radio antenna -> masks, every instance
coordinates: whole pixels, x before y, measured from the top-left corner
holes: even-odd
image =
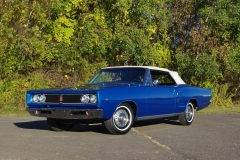
[[[74,57],[74,88],[76,88],[76,51],[73,53],[75,54]]]

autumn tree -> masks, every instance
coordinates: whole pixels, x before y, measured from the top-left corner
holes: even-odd
[[[209,81],[216,83],[221,76],[216,59],[214,56],[213,56],[217,47],[217,38],[212,36],[212,30],[204,21],[202,17],[198,13],[202,6],[195,1],[187,1],[175,0],[170,3],[170,8],[172,15],[169,25],[169,36],[171,40],[170,46],[173,51],[172,57],[174,60],[173,67],[180,72],[187,83],[195,85],[203,85]]]
[[[169,26],[169,34],[171,41],[170,47],[174,50],[172,56],[175,61],[174,66],[179,71],[189,84],[204,86],[212,89],[214,93],[216,102],[227,100],[229,103],[236,92],[238,87],[236,81],[239,76],[238,67],[239,69],[239,58],[238,54],[239,48],[239,2],[230,0],[225,1],[221,0],[211,1],[188,1],[174,0],[170,5],[171,12],[173,12]]]
[[[215,57],[217,57],[219,66],[223,75],[223,78],[221,82],[219,82],[230,87],[227,92],[234,96],[234,100],[239,100],[240,96],[239,87],[238,82],[239,84],[240,70],[240,51],[240,22],[240,2],[236,0],[216,0],[214,1],[198,1],[204,6],[199,11],[199,15],[203,18],[204,22],[212,29],[212,37],[216,38],[218,43],[216,45],[215,53]]]

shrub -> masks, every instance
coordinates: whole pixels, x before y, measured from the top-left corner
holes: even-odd
[[[30,76],[25,76],[17,74],[13,74],[13,75],[14,76],[3,79],[0,83],[0,112],[3,111],[13,112],[24,111],[26,107],[25,102],[26,91],[30,89],[35,89],[52,87],[54,85],[53,84],[50,80],[45,78],[44,74],[42,72],[36,71],[37,72],[33,72]]]

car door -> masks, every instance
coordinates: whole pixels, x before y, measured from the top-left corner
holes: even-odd
[[[168,72],[164,72],[155,70],[150,70],[152,81],[158,82],[154,85],[146,87],[147,93],[147,113],[146,111],[147,116],[161,115],[170,114],[174,113],[174,111],[176,107],[176,97],[175,88],[176,84],[169,74]]]

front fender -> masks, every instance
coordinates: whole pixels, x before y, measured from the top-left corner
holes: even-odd
[[[146,93],[140,88],[142,87],[127,87],[125,88],[111,89],[104,90],[100,90],[99,93],[99,108],[103,110],[103,119],[110,119],[112,116],[117,107],[122,103],[126,102],[130,102],[135,104],[136,108],[135,108],[138,112],[138,116],[141,116],[145,114],[146,110]]]

